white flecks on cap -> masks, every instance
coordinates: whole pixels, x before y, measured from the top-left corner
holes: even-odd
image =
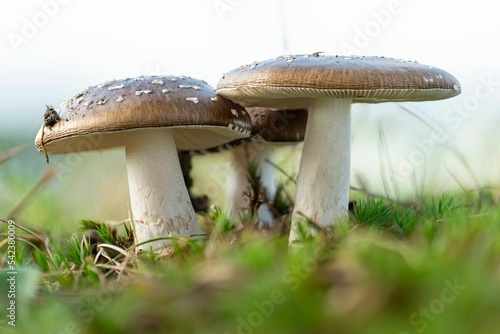
[[[158,85],[163,85],[164,83],[164,81],[162,80],[154,80],[150,83]]]
[[[106,86],[108,86],[116,82],[116,80],[114,79],[106,81],[104,83],[97,85],[97,88],[102,88]]]
[[[96,102],[97,105],[103,105],[108,101],[104,98]]]
[[[134,81],[142,81],[145,79],[142,77],[137,77],[132,80]]]
[[[196,86],[186,85],[181,84],[180,86],[179,84],[179,88],[183,89],[186,88],[192,88],[196,90],[199,90],[200,88],[200,86]]]
[[[88,107],[94,102],[91,100],[87,100],[83,103],[84,105],[84,106]]]
[[[68,108],[71,104],[72,100],[68,100],[64,101],[61,105],[61,108]]]
[[[124,99],[123,96],[119,96],[115,101],[117,102],[121,102],[125,100]]]
[[[108,88],[109,91],[112,91],[124,88],[124,84],[120,84],[120,85],[113,86]]]
[[[231,108],[231,112],[234,116],[239,117],[239,115],[237,111],[238,110],[232,109]]]
[[[217,97],[216,96],[214,97],[209,98],[212,100],[210,101],[216,102],[217,101]]]
[[[168,89],[164,89],[163,88],[162,93],[167,93],[170,91]]]
[[[196,97],[188,97],[187,96],[186,101],[188,101],[192,102],[196,104],[199,103],[199,99]]]
[[[150,94],[153,92],[150,90],[138,90],[140,91],[136,91],[135,94],[136,96],[140,96],[144,94]]]
[[[172,82],[176,82],[177,80],[178,79],[174,77],[169,80]]]
[[[256,68],[256,67],[259,63],[258,61],[254,61],[250,66],[249,69],[252,70]]]

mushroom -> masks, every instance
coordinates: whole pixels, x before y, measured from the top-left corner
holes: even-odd
[[[220,146],[201,151],[179,152],[187,162],[192,155],[202,155],[229,151],[231,168],[228,179],[227,196],[233,217],[240,224],[239,212],[249,207],[247,192],[249,187],[249,165],[254,162],[259,168],[262,190],[268,199],[274,198],[276,192],[275,175],[275,168],[267,162],[272,159],[272,152],[275,147],[303,141],[307,119],[307,109],[287,110],[275,110],[258,108],[246,108],[252,123],[252,129],[250,137],[235,140]],[[257,216],[261,226],[272,226],[274,218],[270,203],[262,203],[258,208]],[[190,167],[186,162],[186,169],[182,172],[188,175]]]
[[[38,150],[56,154],[105,149],[120,146],[125,147],[131,206],[135,230],[136,244],[162,237],[185,237],[202,233],[183,181],[177,150],[204,149],[250,135],[251,121],[244,109],[222,97],[215,99],[214,89],[203,81],[187,77],[160,76],[148,77],[143,76],[108,82],[88,88],[63,103],[58,113],[58,121],[50,126],[44,124],[36,136],[35,144]],[[141,249],[164,250],[169,245],[169,240],[160,240],[144,244]]]
[[[250,138],[238,140],[230,144],[235,147],[231,150],[231,172],[229,177],[228,198],[234,215],[243,209],[249,207],[248,198],[245,194],[248,190],[249,185],[248,178],[249,164],[254,163],[258,166],[263,194],[269,199],[275,198],[276,190],[276,184],[275,180],[276,170],[268,161],[272,161],[273,149],[279,146],[303,141],[307,119],[307,109],[285,110],[274,110],[256,107],[246,109],[252,121],[252,133]],[[257,214],[260,226],[273,226],[274,214],[269,203],[262,203],[258,208]]]
[[[309,114],[297,182],[296,202],[292,216],[292,228],[289,240],[291,244],[300,239],[299,226],[309,219],[321,226],[331,226],[339,219],[347,216],[350,174],[351,103],[368,103],[440,100],[458,95],[462,91],[459,82],[447,72],[437,68],[412,62],[383,57],[356,57],[333,56],[316,53],[311,55],[284,56],[240,67],[225,74],[219,82],[216,93],[246,107],[291,108],[309,108]]]

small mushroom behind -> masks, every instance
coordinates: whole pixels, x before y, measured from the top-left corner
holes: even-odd
[[[58,121],[49,127],[43,124],[34,141],[38,150],[54,154],[64,154],[73,152],[97,150],[121,146],[125,148],[132,214],[135,230],[136,244],[158,238],[166,239],[143,244],[140,249],[164,250],[170,244],[169,237],[187,237],[202,233],[185,186],[177,154],[177,150],[201,150],[250,136],[251,121],[244,109],[222,97],[212,100],[215,95],[213,88],[203,81],[187,77],[158,76],[116,80],[88,88],[62,104],[58,114]]]
[[[257,215],[260,226],[272,227],[275,216],[271,201],[276,196],[276,168],[272,165],[275,148],[288,144],[295,144],[303,140],[307,121],[307,109],[283,110],[273,110],[259,107],[246,109],[252,121],[252,134],[250,138],[241,140],[231,143],[234,148],[230,151],[231,157],[231,170],[229,176],[227,190],[228,202],[232,210],[233,217],[239,222],[240,213],[250,207],[248,192],[249,188],[249,167],[252,162],[259,168],[262,194],[253,194],[253,196],[263,195],[267,201],[258,204]]]
[[[226,198],[231,210],[231,214],[237,223],[242,223],[239,215],[251,207],[249,200],[249,190],[250,186],[249,177],[249,168],[251,163],[255,163],[260,173],[261,187],[264,196],[271,201],[276,195],[276,168],[272,165],[274,149],[281,146],[302,142],[304,137],[308,114],[307,109],[277,110],[256,107],[246,109],[252,123],[252,129],[250,137],[235,140],[225,144],[202,151],[196,150],[179,152],[179,156],[185,160],[183,173],[189,188],[192,183],[188,176],[190,171],[190,160],[191,156],[210,154],[229,151],[230,157],[230,170],[227,182]],[[276,217],[271,205],[267,202],[259,205],[257,215],[260,227],[273,225],[273,221]],[[206,207],[206,196],[198,197],[200,208]],[[260,194],[251,194],[255,197]]]

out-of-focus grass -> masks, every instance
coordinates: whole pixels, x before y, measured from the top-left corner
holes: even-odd
[[[127,218],[127,212],[128,190],[123,152],[119,150],[102,152],[83,153],[79,155],[51,156],[50,163],[46,164],[44,156],[35,150],[31,140],[11,141],[9,146],[2,141],[0,152],[5,152],[9,147],[15,147],[19,145],[27,145],[26,150],[11,158],[0,165],[0,216],[6,218],[14,218],[19,222],[34,228],[42,227],[49,228],[57,232],[70,232],[78,228],[78,219],[96,219],[101,218],[119,220]],[[57,171],[54,176],[43,185],[36,195],[16,217],[5,217],[17,206],[23,201],[37,183],[51,168]]]
[[[89,189],[80,189],[91,180],[85,179],[71,189],[76,197],[69,199],[54,193],[55,182],[47,185],[16,222],[34,233],[17,229],[16,259],[16,328],[8,326],[5,311],[8,254],[5,241],[0,241],[0,295],[0,326],[2,333],[130,333],[444,333],[496,333],[500,322],[497,316],[500,311],[500,213],[496,192],[490,191],[423,196],[402,202],[360,192],[353,192],[354,202],[350,219],[341,222],[328,233],[321,233],[298,249],[288,250],[287,225],[273,231],[259,231],[249,226],[238,232],[221,210],[214,209],[207,218],[212,235],[203,243],[178,239],[173,255],[160,257],[150,253],[135,254],[126,223],[110,225],[86,221],[86,231],[79,229],[78,219],[70,220],[63,231],[53,228],[62,224],[68,207],[58,204],[73,201]],[[38,179],[9,181],[9,185],[22,185],[23,190],[14,193],[21,199]],[[29,209],[41,212],[52,220],[50,225],[37,224],[40,216],[28,214]],[[110,188],[104,196],[115,193],[116,188]],[[98,188],[100,184],[91,184],[90,189]]]
[[[75,268],[71,272],[53,269],[43,272],[38,285],[35,279],[25,286],[34,294],[19,300],[18,328],[26,332],[55,333],[65,332],[102,333],[142,332],[147,333],[262,333],[268,332],[287,333],[422,333],[494,333],[498,325],[496,314],[500,311],[499,261],[500,257],[500,210],[489,207],[482,212],[462,207],[436,220],[432,212],[422,212],[426,216],[408,237],[397,236],[383,226],[375,228],[351,220],[338,225],[333,231],[334,238],[319,237],[297,251],[288,251],[286,236],[270,238],[256,232],[244,232],[236,243],[230,244],[231,238],[217,237],[204,246],[186,245],[170,258],[158,258],[145,254],[131,260],[119,279],[116,271],[96,268],[90,251],[83,252],[81,261],[67,254],[69,244],[78,244],[79,238],[68,241],[59,241],[60,251]]]

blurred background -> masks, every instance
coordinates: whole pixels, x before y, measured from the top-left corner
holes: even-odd
[[[462,83],[463,93],[447,101],[353,106],[352,185],[390,196],[412,196],[419,193],[498,186],[500,181],[498,139],[500,96],[500,52],[497,35],[500,25],[493,2],[486,0],[383,0],[361,1],[238,0],[98,1],[42,0],[27,2],[4,0],[0,4],[0,153],[21,144],[28,145],[22,153],[0,165],[0,217],[6,216],[15,208],[48,168],[59,164],[60,170],[44,187],[17,219],[44,225],[56,220],[60,229],[74,229],[79,219],[120,220],[128,216],[128,193],[124,155],[121,150],[52,157],[49,166],[33,146],[34,137],[41,125],[45,104],[58,105],[84,88],[111,79],[154,74],[186,75],[205,80],[215,87],[222,73],[240,65],[285,54],[312,53],[375,55],[413,60],[449,71]],[[225,184],[229,167],[227,153],[197,158],[194,163],[195,192],[208,194],[215,204],[223,205]],[[301,147],[284,147],[276,150],[277,161],[289,173],[296,174]]]

